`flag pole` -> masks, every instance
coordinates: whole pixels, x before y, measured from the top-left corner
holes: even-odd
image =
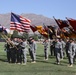
[[[5,39],[5,41],[9,43],[10,46],[12,45],[12,47],[15,47],[18,50],[18,48],[12,43],[11,40],[9,40],[9,38],[5,34],[1,33],[2,38],[4,38]],[[9,41],[9,42],[8,42]]]

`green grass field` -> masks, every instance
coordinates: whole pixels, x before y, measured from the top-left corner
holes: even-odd
[[[48,61],[44,61],[44,53],[42,44],[38,44],[37,55],[37,63],[35,63],[35,64],[30,62],[30,58],[31,57],[27,56],[28,60],[27,65],[22,66],[24,65],[15,64],[11,64],[10,62],[10,64],[7,62],[5,61],[7,60],[6,56],[6,52],[4,50],[4,43],[0,42],[0,75],[76,75],[76,63],[75,63],[73,68],[72,66],[72,68],[67,66],[68,64],[68,59],[66,58],[63,60],[62,60],[60,65],[56,65],[55,62],[55,57],[51,56],[50,55],[50,51],[49,54],[49,60]]]

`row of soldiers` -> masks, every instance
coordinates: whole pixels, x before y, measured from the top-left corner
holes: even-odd
[[[8,38],[6,44],[5,43],[5,47],[7,54],[7,58],[9,63],[14,63],[26,65],[27,61],[27,56],[28,46],[29,44],[29,53],[32,60],[32,63],[35,63],[36,57],[36,48],[37,50],[36,46],[36,42],[33,40],[35,39],[30,37],[28,41],[28,42],[27,44],[27,40],[23,38],[13,38],[11,41],[10,38]]]
[[[6,44],[5,45],[6,50],[7,54],[7,57],[9,64],[10,62],[15,63],[22,64],[22,63],[26,65],[27,59],[27,51],[29,50],[30,57],[32,61],[32,63],[36,63],[36,55],[37,45],[34,39],[30,37],[27,43],[26,39],[16,38],[15,38],[12,40],[8,39]],[[49,40],[48,39],[44,39],[43,43],[42,43],[44,46],[44,59],[47,60],[48,60],[48,56],[50,56],[48,54],[49,50],[49,46],[50,48],[51,55],[53,55],[57,58],[56,59],[57,64],[60,64],[60,60],[63,60],[65,54],[68,58],[69,62],[69,66],[72,67],[73,65],[74,60],[75,62],[76,52],[76,44],[74,40],[73,39],[69,39],[69,41],[67,38],[66,42],[63,40],[59,38],[58,39],[54,39],[49,42]],[[28,46],[30,47],[27,47]]]
[[[68,39],[65,41],[59,38],[55,39],[54,39],[50,41],[50,47],[51,57],[53,54],[56,58],[57,65],[58,64],[60,64],[60,60],[63,60],[64,56],[67,56],[68,57],[69,65],[67,66],[72,67],[76,57],[76,44],[74,40],[75,39]],[[44,47],[45,60],[48,60],[48,53],[49,47],[49,43],[48,39],[45,39],[43,43]]]

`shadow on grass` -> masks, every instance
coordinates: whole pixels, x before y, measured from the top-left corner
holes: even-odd
[[[44,57],[44,55],[35,55],[38,57]]]
[[[0,55],[0,61],[5,62],[7,62],[6,57],[6,55]]]
[[[4,62],[8,62],[6,61],[8,60],[0,58],[0,61]]]

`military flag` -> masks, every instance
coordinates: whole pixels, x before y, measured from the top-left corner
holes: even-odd
[[[30,25],[30,29],[31,28],[33,32],[37,31],[37,29],[35,25]]]
[[[55,17],[53,17],[60,29],[65,28],[63,27],[68,27],[69,25],[67,20],[65,20],[55,19]]]
[[[48,38],[48,34],[42,26],[36,26],[38,32],[46,38]]]
[[[75,32],[76,30],[76,20],[71,18],[65,18],[67,19],[74,30]]]

